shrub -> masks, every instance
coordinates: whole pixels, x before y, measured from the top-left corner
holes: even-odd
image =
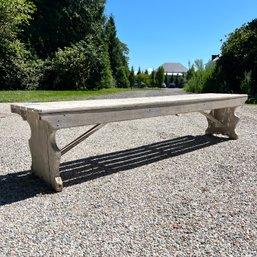
[[[84,41],[80,41],[79,43],[70,47],[66,47],[63,49],[58,49],[53,59],[50,59],[46,62],[45,67],[44,78],[42,82],[42,87],[48,89],[68,90],[69,89],[86,89],[110,87],[113,83],[110,67],[108,60],[108,56],[103,44],[99,46],[92,44],[93,41],[88,42]]]
[[[67,47],[63,49],[59,49],[55,54],[54,59],[46,61],[45,66],[45,75],[43,83],[46,89],[51,89],[58,90],[62,89],[66,90],[71,89],[77,89],[81,87],[86,87],[86,82],[89,78],[89,74],[88,61],[85,56],[74,48]]]
[[[194,66],[195,71],[193,72],[192,73],[187,85],[185,88],[186,91],[191,92],[198,93],[215,91],[216,84],[215,77],[215,67],[216,67],[215,63],[211,62],[204,66],[203,61],[201,60],[196,60]]]
[[[136,77],[136,81],[138,85],[143,86],[150,86],[151,84],[151,78],[148,74],[142,73],[138,74]]]
[[[2,58],[0,60],[0,71],[1,85],[1,89],[37,89],[39,85],[39,82],[42,76],[43,61],[34,57],[25,47],[18,39],[12,43],[9,43],[8,46],[6,45],[5,49],[3,48],[0,50],[6,50],[1,53]]]

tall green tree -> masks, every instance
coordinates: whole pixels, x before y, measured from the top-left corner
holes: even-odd
[[[61,0],[52,1],[48,0],[37,0],[36,3],[38,9],[30,26],[26,26],[24,36],[30,45],[32,50],[41,58],[46,60],[43,79],[41,81],[41,87],[49,89],[74,89],[83,88],[87,89],[109,87],[113,85],[113,81],[108,50],[105,37],[105,17],[104,12],[105,4],[105,0],[83,0],[79,1]]]
[[[175,78],[175,82],[174,82],[177,87],[179,84],[179,78],[178,73]]]
[[[35,7],[31,1],[23,0],[4,0],[0,1],[0,43],[3,44],[8,42],[11,43],[15,40],[17,39],[17,33],[21,31],[19,27],[20,24],[27,23],[31,19],[31,15],[32,15],[35,9]]]
[[[157,87],[162,87],[163,84],[165,79],[165,71],[163,67],[161,66],[160,66],[157,71],[156,74],[156,83]]]
[[[111,15],[107,21],[105,30],[106,32],[106,38],[108,49],[110,62],[112,73],[118,87],[128,87],[129,85],[129,76],[128,59],[127,54],[128,56],[128,49],[127,45],[120,41],[117,36],[116,26],[115,24],[114,17]]]
[[[103,31],[103,26],[105,19],[104,11],[105,5],[105,0],[98,0],[94,1],[90,0],[73,1],[69,0],[57,0],[53,1],[49,0],[34,0],[37,10],[33,15],[33,19],[30,23],[30,25],[25,27],[24,39],[31,45],[40,58],[46,58],[54,55],[58,48],[70,47],[71,45],[76,43],[88,36],[91,35],[98,37],[102,37]]]
[[[133,66],[132,66],[129,77],[130,85],[132,88],[134,86],[135,82],[135,72]]]
[[[189,68],[186,75],[186,80],[188,80],[188,81],[192,78],[194,73],[195,73],[195,70],[194,65],[192,65],[190,64]]]
[[[219,76],[228,86],[228,91],[241,92],[241,86],[242,82],[245,78],[246,73],[251,74],[251,90],[253,94],[257,94],[257,19],[255,19],[250,22],[246,24],[235,30],[235,31],[228,35],[227,40],[223,44],[221,50],[221,56],[217,63],[218,68]]]
[[[113,17],[107,20],[104,12],[106,0],[82,0],[78,1],[68,0],[2,0],[0,3],[0,74],[1,88],[10,89],[32,89],[41,87],[47,89],[59,89],[98,88],[114,86],[115,84],[121,87],[129,87],[128,49],[127,45],[120,41],[117,35]]]
[[[174,75],[172,74],[170,79],[170,83],[174,83]]]
[[[5,0],[0,2],[0,80],[1,82],[0,89],[18,89],[23,88],[30,87],[30,83],[33,79],[37,80],[39,76],[34,74],[35,69],[34,64],[37,64],[30,61],[32,57],[30,53],[26,48],[24,44],[19,40],[18,35],[22,32],[21,27],[22,24],[28,23],[35,9],[34,5],[31,1],[21,0]]]
[[[168,75],[169,74],[165,73],[165,80],[164,81],[167,86],[168,84]]]
[[[156,84],[156,80],[155,82],[156,73],[154,69],[151,73],[150,78],[151,79],[150,84],[153,86],[157,85]]]

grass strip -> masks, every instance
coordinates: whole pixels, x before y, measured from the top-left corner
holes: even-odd
[[[112,94],[116,93],[129,91],[134,90],[147,90],[145,89],[140,89],[120,88],[108,88],[110,89],[90,90],[65,91],[40,90],[22,90],[4,91],[0,91],[0,103],[15,102],[34,102],[61,101],[80,100],[84,100],[92,98],[96,96],[108,94]],[[146,88],[152,90],[157,88]]]

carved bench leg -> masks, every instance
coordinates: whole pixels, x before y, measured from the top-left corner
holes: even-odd
[[[219,122],[216,122],[212,120],[207,117],[208,125],[206,132],[207,135],[220,134],[226,135],[227,136],[231,139],[238,139],[238,136],[235,131],[236,126],[239,120],[239,118],[235,115],[235,111],[237,107],[232,107],[234,108],[228,108],[212,110],[210,113],[211,116]]]
[[[31,169],[32,173],[41,178],[46,182],[51,185],[54,190],[58,192],[58,191],[62,191],[63,185],[62,180],[59,174],[59,169],[60,163],[61,153],[56,144],[55,137],[55,133],[56,131],[51,128],[47,123],[37,118],[36,115],[30,115],[27,119],[30,125],[31,129],[31,138],[29,139],[29,143],[32,159],[32,164]]]

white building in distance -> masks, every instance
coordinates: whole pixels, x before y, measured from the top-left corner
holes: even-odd
[[[176,75],[181,76],[186,75],[186,74],[188,70],[186,67],[185,67],[180,63],[165,63],[161,65],[164,68],[165,74],[167,74],[169,76],[178,76]]]

